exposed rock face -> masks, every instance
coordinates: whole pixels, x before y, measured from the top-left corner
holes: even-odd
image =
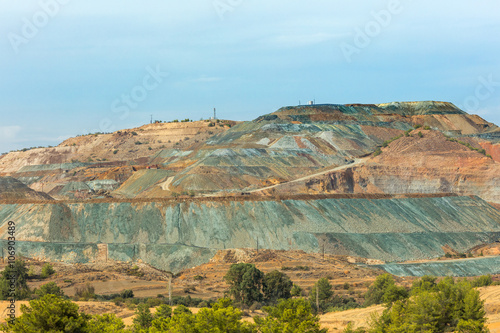
[[[285,107],[275,112],[245,123],[226,122],[216,123],[206,122],[155,124],[109,134],[91,135],[69,139],[57,147],[8,154],[0,159],[0,172],[11,175],[37,191],[43,190],[58,199],[81,199],[97,197],[167,197],[175,194],[245,192],[280,183],[284,183],[348,164],[358,158],[370,155],[386,141],[404,133],[415,125],[431,128],[481,149],[498,161],[499,157],[500,129],[477,116],[466,114],[451,103],[441,102],[399,102],[384,104],[315,105],[311,106]],[[390,158],[367,160],[365,165],[320,177],[308,179],[308,184],[295,190],[302,192],[376,193],[415,192],[431,193],[453,191],[463,194],[485,195],[485,199],[496,202],[495,177],[496,168],[481,162],[478,154],[465,156],[468,148],[447,145],[437,153],[435,149],[444,142],[444,138],[427,141],[427,137],[412,146],[413,152],[403,147]],[[402,146],[413,141],[397,140]]]
[[[500,211],[484,201],[500,205],[500,128],[476,116],[467,114],[448,102],[406,102],[382,104],[323,105],[286,107],[248,122],[202,122],[148,125],[135,129],[68,139],[58,147],[11,153],[0,157],[0,175],[13,176],[0,184],[0,199],[29,199],[33,201],[49,199],[42,191],[61,201],[51,204],[28,203],[23,205],[9,204],[0,205],[1,221],[15,220],[19,227],[18,234],[23,254],[72,261],[93,260],[99,251],[98,242],[109,244],[109,257],[118,260],[141,259],[159,267],[175,270],[194,265],[209,259],[217,250],[232,247],[255,247],[257,237],[261,246],[273,249],[301,249],[305,251],[318,251],[322,246],[329,253],[366,257],[391,261],[442,256],[444,245],[459,251],[498,240]],[[354,194],[455,193],[473,197],[366,199],[282,200],[275,196],[306,193],[315,195],[329,193]],[[219,201],[201,196],[223,196],[229,194],[246,198],[251,193],[270,197],[259,200]],[[159,199],[180,196],[185,202],[165,202]],[[108,198],[100,203],[85,201],[93,198]],[[132,203],[117,200],[125,198]],[[5,232],[5,222],[0,229]]]
[[[45,193],[41,192],[37,192],[31,189],[17,179],[10,177],[0,177],[0,200],[53,200],[50,196]]]
[[[16,222],[16,237],[19,242],[19,251],[32,257],[49,257],[73,262],[95,260],[98,254],[98,243],[108,244],[110,260],[142,260],[155,266],[171,270],[179,270],[207,260],[218,250],[228,248],[251,248],[256,246],[257,238],[261,248],[303,250],[307,252],[319,252],[323,247],[327,253],[394,261],[437,257],[444,255],[443,246],[447,245],[460,252],[483,243],[492,243],[500,237],[500,212],[479,198],[461,197],[441,197],[386,199],[341,199],[262,201],[203,201],[126,203],[92,203],[0,205],[0,215],[4,221],[12,220]],[[7,230],[3,228],[1,238],[5,239]]]
[[[208,121],[198,121],[194,122],[154,123],[131,129],[126,129],[107,134],[92,134],[71,138],[66,140],[56,147],[31,149],[24,151],[12,152],[0,158],[0,174],[10,175],[20,171],[25,166],[48,165],[55,164],[58,170],[61,163],[68,165],[73,161],[88,164],[103,163],[112,161],[116,162],[140,160],[140,158],[149,157],[164,149],[174,149],[181,150],[202,142],[216,134],[224,132],[238,122],[226,121],[212,124]]]
[[[398,264],[394,263],[381,265],[375,265],[375,267],[381,268],[394,275],[401,276],[422,276],[426,275],[437,276],[455,276],[459,277],[476,276],[491,274],[500,274],[500,256],[495,257],[481,258],[462,260],[451,260],[422,263],[418,263]]]
[[[381,155],[367,159],[365,163],[351,168],[318,176],[303,182],[296,182],[292,184],[284,184],[274,189],[274,193],[282,192],[289,193],[326,193],[389,193],[393,194],[402,193],[455,193],[463,195],[476,195],[493,203],[500,203],[500,164],[492,159],[457,142],[449,141],[444,135],[437,131],[422,130],[418,129],[389,144],[387,148],[383,148]],[[417,134],[422,132],[422,138]]]
[[[482,146],[481,147],[485,149],[487,154],[489,154],[496,162],[500,162],[500,144],[494,144],[490,142],[484,141],[478,143]]]

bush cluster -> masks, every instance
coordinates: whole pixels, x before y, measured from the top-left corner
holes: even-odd
[[[490,158],[492,158],[491,155],[489,155],[487,154],[485,149],[476,148],[471,145],[470,143],[461,141],[454,138],[447,138],[447,140],[451,142],[455,142],[465,146],[471,150],[476,151]]]
[[[387,307],[380,316],[372,319],[371,327],[367,329],[359,328],[353,331],[352,326],[348,326],[343,332],[347,333],[406,332],[427,332],[431,333],[446,332],[489,332],[485,326],[485,319],[484,302],[480,299],[478,291],[473,286],[488,285],[492,283],[491,276],[479,277],[471,282],[464,279],[456,281],[449,276],[438,283],[436,277],[425,276],[414,282],[410,290],[395,286],[391,276],[385,274],[378,277],[366,295],[366,304],[376,304],[384,302]]]

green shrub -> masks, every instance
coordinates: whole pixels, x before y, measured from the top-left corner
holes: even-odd
[[[262,288],[265,300],[269,302],[275,302],[279,299],[286,299],[291,297],[291,291],[293,284],[289,277],[285,274],[276,270],[264,275],[262,282]]]
[[[321,302],[321,301],[325,301],[327,300],[333,295],[332,286],[329,281],[325,278],[320,278],[314,285],[309,294],[309,298],[312,303],[316,303],[317,300]]]
[[[120,293],[120,297],[124,299],[130,298],[134,298],[134,294],[132,290],[124,290]]]
[[[291,296],[298,297],[302,295],[302,291],[303,291],[301,287],[295,284],[293,284],[291,291],[290,290]]]
[[[471,285],[474,287],[481,287],[488,286],[492,285],[493,282],[492,277],[489,273],[488,275],[485,275],[478,277],[471,282]]]
[[[150,308],[152,307],[156,307],[161,305],[162,303],[163,305],[163,300],[156,298],[150,298],[146,301],[145,305],[146,303]]]
[[[133,320],[135,330],[138,331],[145,329],[147,329],[152,326],[151,325],[153,320],[153,316],[150,311],[149,306],[145,304],[140,304],[137,308],[135,313],[135,317]]]
[[[364,305],[369,306],[374,304],[389,303],[396,301],[394,300],[402,299],[408,297],[408,294],[405,288],[396,286],[393,278],[390,274],[386,273],[378,276],[365,295],[365,301]]]
[[[258,316],[254,318],[256,325],[257,323],[258,332],[299,332],[322,333],[326,333],[328,329],[320,329],[319,318],[312,313],[311,304],[305,300],[300,298],[298,299],[294,299],[284,300],[274,307],[263,307],[262,310],[267,315],[263,318]]]
[[[47,278],[55,273],[55,271],[50,263],[46,263],[42,268],[41,275],[42,278]]]
[[[88,316],[84,314],[79,313],[78,309],[78,305],[70,301],[54,295],[49,294],[44,296],[39,299],[30,301],[29,306],[21,305],[21,310],[23,314],[18,317],[15,321],[9,323],[5,328],[4,332],[23,333],[48,332],[88,332]]]
[[[238,264],[233,264],[224,277],[225,280],[230,286],[228,293],[233,297],[235,301],[244,303],[248,306],[252,305],[255,302],[260,302],[263,297],[261,290],[262,282],[264,274],[252,264],[246,263],[240,263]]]
[[[480,300],[479,292],[473,289],[470,283],[464,280],[455,283],[453,278],[445,278],[436,285],[433,277],[425,277],[424,281],[415,281],[416,288],[412,288],[412,297],[400,300],[387,307],[380,317],[376,317],[369,332],[489,332],[485,326],[486,321],[484,307],[484,301]]]
[[[75,290],[75,296],[81,299],[88,300],[88,299],[92,299],[96,297],[95,292],[95,288],[89,283],[88,282],[85,286],[80,288],[76,287]]]
[[[57,296],[64,296],[64,293],[58,285],[54,282],[50,282],[41,286],[40,285],[40,289],[35,290],[35,294],[42,297],[46,295],[51,294]]]

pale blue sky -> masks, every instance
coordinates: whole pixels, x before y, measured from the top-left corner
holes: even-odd
[[[393,101],[430,100],[449,101],[500,126],[500,3],[496,1],[413,1],[409,0],[363,1],[312,0],[307,2],[292,0],[192,0],[188,2],[149,0],[140,1],[118,0],[46,0],[38,1],[0,0],[0,152],[32,146],[57,144],[67,137],[100,130],[106,131],[138,126],[148,122],[152,113],[154,119],[208,118],[215,106],[221,119],[250,120],[284,106],[315,99],[317,103],[380,103]]]

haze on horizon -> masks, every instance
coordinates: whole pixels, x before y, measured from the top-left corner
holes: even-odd
[[[381,103],[395,101],[437,100],[451,102],[468,112],[500,125],[500,3],[490,0],[472,3],[464,0],[439,2],[402,0],[374,1],[365,4],[320,0],[308,2],[245,0],[194,0],[187,3],[167,3],[157,0],[143,2],[110,0],[105,2],[58,0],[22,1],[0,0],[0,152],[40,145],[56,145],[66,138],[95,131],[109,131],[139,126],[149,122],[150,117],[160,120],[209,118],[216,106],[220,118],[236,120],[250,120],[286,105],[293,105],[315,99],[317,103]]]

